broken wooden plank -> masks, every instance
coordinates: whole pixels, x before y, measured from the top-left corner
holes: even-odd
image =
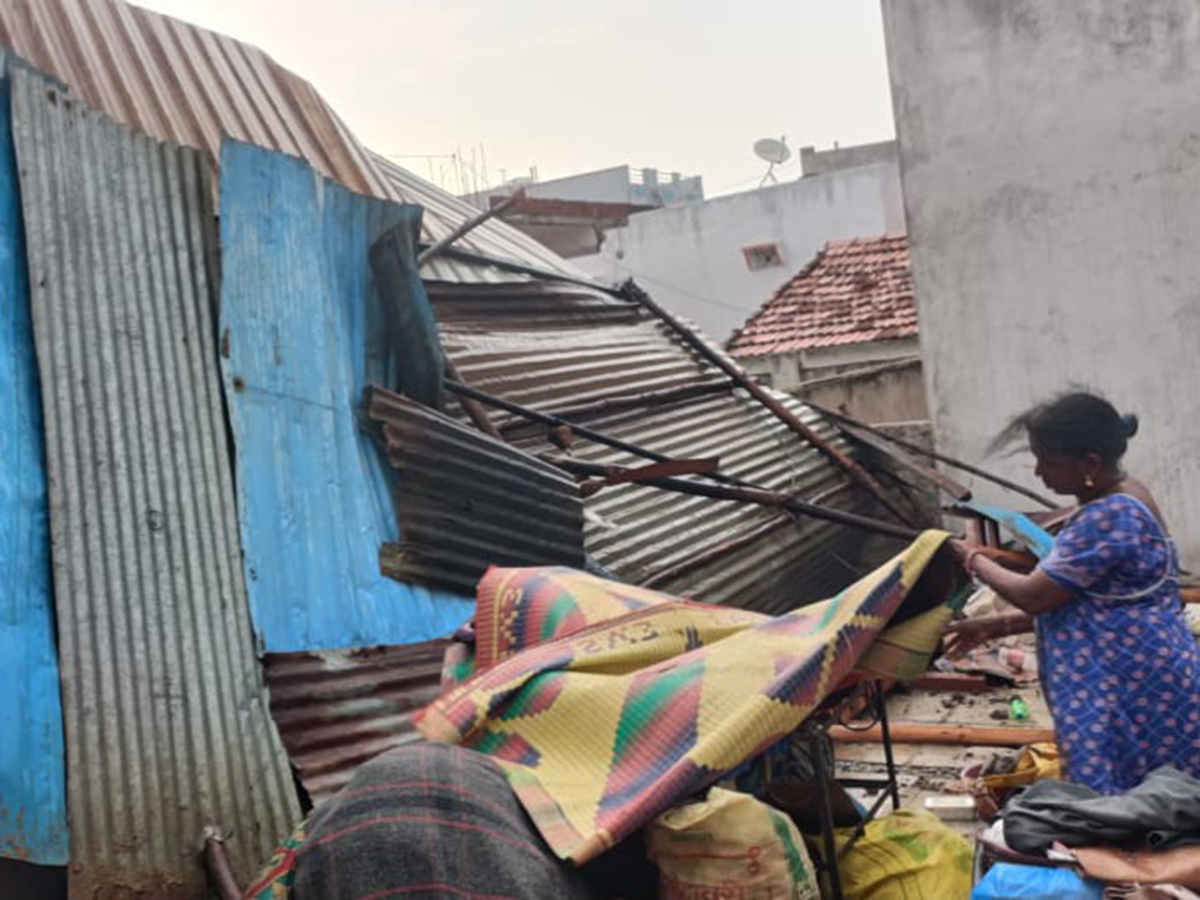
[[[982,675],[952,672],[928,672],[915,680],[910,685],[913,689],[926,691],[975,693],[989,690],[990,686],[986,677]]]
[[[888,727],[892,743],[925,744],[945,744],[967,746],[1006,746],[1017,747],[1035,743],[1053,742],[1056,738],[1054,728],[1031,726],[987,726],[894,722]],[[877,724],[861,730],[841,725],[831,726],[828,732],[831,739],[843,743],[882,743],[882,729]]]

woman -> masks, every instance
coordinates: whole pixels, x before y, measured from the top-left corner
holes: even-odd
[[[1159,510],[1146,487],[1125,474],[1120,465],[1128,440],[1137,431],[1137,417],[1123,417],[1106,401],[1088,393],[1069,393],[1018,416],[998,439],[999,444],[1025,432],[1037,462],[1036,473],[1051,491],[1076,497],[1080,507],[1063,526],[1050,553],[1030,575],[1011,572],[969,545],[955,542],[969,572],[1022,612],[1014,615],[968,620],[951,626],[947,651],[953,656],[986,639],[1029,631],[1036,620],[1040,668],[1068,778],[1106,794],[1121,793],[1139,784],[1152,769],[1169,764],[1200,778],[1200,653],[1184,619],[1178,588],[1176,555]]]

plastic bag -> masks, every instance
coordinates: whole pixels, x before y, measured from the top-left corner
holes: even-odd
[[[705,801],[677,807],[656,819],[647,830],[647,853],[660,869],[660,900],[694,900],[698,898],[738,898],[742,900],[820,900],[815,874],[798,829],[786,815],[747,794],[712,787]]]
[[[1055,743],[1040,743],[1029,745],[1022,750],[1014,770],[1008,774],[982,776],[979,781],[988,788],[994,790],[1026,786],[1037,780],[1062,778],[1062,767],[1058,749]]]
[[[839,871],[845,900],[894,900],[898,898],[926,898],[940,900],[968,900],[971,894],[973,850],[969,841],[931,814],[901,810],[867,823],[863,836],[840,858]],[[838,845],[843,845],[852,833],[853,829],[839,829],[837,833]]]
[[[1103,900],[1104,886],[1099,882],[1083,878],[1071,869],[999,863],[992,867],[971,893],[970,900]]]

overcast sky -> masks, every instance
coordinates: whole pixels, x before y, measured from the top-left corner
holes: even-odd
[[[419,173],[458,190],[451,160],[414,158],[459,153],[482,180],[485,159],[490,182],[525,174],[535,165],[541,180],[624,163],[703,175],[709,196],[755,186],[766,168],[750,151],[755,138],[785,136],[792,148],[882,140],[894,136],[878,0],[738,0],[704,3],[669,0],[610,0],[606,3],[554,0],[144,0],[141,4],[253,43],[314,84],[364,143]],[[779,175],[800,175],[796,158]]]

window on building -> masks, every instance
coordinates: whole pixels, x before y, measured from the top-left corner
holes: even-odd
[[[774,267],[779,267],[783,265],[782,255],[777,244],[772,243],[743,247],[742,251],[748,268],[753,271]]]
[[[751,376],[755,382],[762,386],[769,388],[773,387],[773,378],[771,374],[763,372],[765,373],[751,373]]]

